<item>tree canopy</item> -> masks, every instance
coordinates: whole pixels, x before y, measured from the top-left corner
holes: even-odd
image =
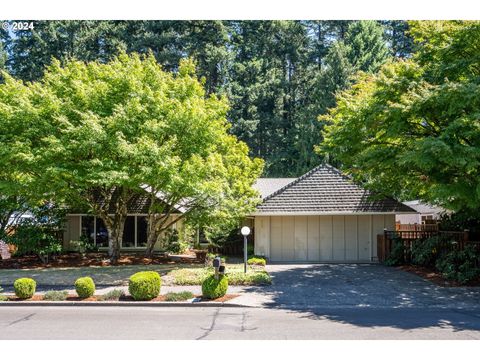
[[[4,73],[5,83],[0,86],[0,111],[1,167],[22,175],[47,199],[77,206],[85,206],[94,214],[102,218],[109,232],[109,244],[112,261],[118,257],[129,201],[144,190],[147,185],[154,196],[150,206],[150,215],[163,214],[160,218],[152,218],[150,222],[156,229],[150,233],[147,249],[149,256],[161,232],[170,225],[168,218],[173,205],[181,205],[185,210],[179,217],[191,215],[190,221],[209,221],[211,226],[231,224],[254,209],[258,197],[251,186],[262,171],[262,160],[248,158],[248,147],[226,132],[229,124],[226,118],[228,107],[227,101],[214,95],[206,95],[203,84],[197,80],[194,64],[189,60],[182,61],[176,73],[163,71],[153,55],[123,54],[106,63],[69,60],[63,66],[58,60],[52,63],[39,81],[24,83]]]
[[[146,54],[150,51],[164,70],[177,72],[181,58],[195,58],[197,76],[203,79],[206,92],[224,95],[229,98],[230,105],[227,117],[232,126],[228,131],[247,144],[251,155],[265,160],[264,176],[298,176],[322,162],[322,157],[312,151],[324,124],[316,120],[319,114],[325,114],[328,108],[335,106],[335,93],[351,85],[351,77],[357,70],[374,71],[389,57],[408,57],[411,52],[408,24],[401,21],[168,21],[35,21],[33,31],[23,31],[12,34],[7,32],[1,33],[7,56],[6,68],[12,76],[26,81],[39,80],[54,57],[62,63],[72,60],[108,62],[121,52]]]
[[[479,57],[480,22],[464,21],[418,21],[409,23],[416,51],[411,59],[390,62],[382,67],[377,74],[360,74],[352,88],[341,93],[337,99],[337,106],[321,119],[328,123],[323,133],[324,140],[319,146],[320,153],[328,156],[375,190],[402,198],[418,198],[456,210],[463,209],[477,209],[480,202],[480,101],[480,78]]]

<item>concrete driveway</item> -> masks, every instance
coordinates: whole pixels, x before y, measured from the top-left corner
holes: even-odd
[[[264,306],[303,310],[309,310],[317,308],[399,308],[480,309],[480,287],[445,288],[436,285],[415,275],[394,268],[371,264],[317,264],[315,265],[268,265],[267,269],[271,274],[273,281],[272,286],[247,289],[246,292],[255,293],[257,301],[261,301]]]

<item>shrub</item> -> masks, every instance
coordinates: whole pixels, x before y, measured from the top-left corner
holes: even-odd
[[[20,256],[33,254],[38,256],[43,263],[48,263],[51,257],[62,251],[62,242],[58,236],[58,232],[63,228],[65,209],[50,205],[46,205],[38,208],[32,209],[33,217],[24,219],[15,227],[15,231],[10,235],[5,238],[6,242],[16,247],[15,255]]]
[[[126,294],[125,293],[122,289],[114,289],[110,291],[98,297],[100,298],[97,298],[101,301],[117,301]]]
[[[449,247],[451,243],[451,239],[447,238],[444,236],[434,236],[424,240],[417,240],[413,242],[412,247],[412,263],[418,265],[429,267],[434,267],[438,258],[448,251]]]
[[[144,272],[139,272],[131,276],[129,280],[129,290],[130,294],[135,300],[139,301],[150,300],[158,296],[160,292],[161,282],[160,276],[157,272],[153,271],[142,271]]]
[[[480,269],[478,266],[479,260],[479,256],[473,247],[468,246],[463,250],[453,250],[445,254],[436,261],[436,268],[446,279],[456,281],[462,284],[465,284],[474,279],[480,276]]]
[[[8,301],[9,300],[7,296],[0,294],[0,301]]]
[[[204,298],[213,299],[219,298],[225,295],[227,291],[228,287],[228,280],[227,276],[220,275],[217,280],[213,274],[204,280],[202,284],[202,295]]]
[[[265,258],[255,256],[253,257],[252,257],[247,260],[247,264],[250,265],[266,266],[266,262]]]
[[[78,278],[75,282],[75,288],[77,293],[80,298],[87,298],[92,296],[95,292],[95,285],[93,279],[90,277],[81,277],[83,278]]]
[[[390,253],[388,257],[385,259],[384,264],[388,266],[396,266],[405,263],[405,258],[406,248],[404,245],[402,240],[397,238],[394,238],[392,248]]]
[[[56,291],[52,290],[46,292],[43,299],[49,301],[64,301],[66,300],[68,296],[68,292],[66,291]]]
[[[172,302],[179,301],[184,301],[190,299],[194,297],[193,293],[189,291],[183,291],[181,292],[170,292],[165,295],[165,300],[168,301],[174,301]]]
[[[234,285],[267,285],[271,284],[271,277],[267,272],[263,270],[264,271],[248,271],[245,273],[242,271],[228,272],[227,276],[228,278],[229,284]]]
[[[188,248],[188,243],[180,239],[178,231],[175,229],[173,230],[167,230],[167,232],[164,240],[165,242],[165,249],[168,253],[177,254],[183,254]]]
[[[18,298],[23,299],[27,299],[31,298],[34,294],[36,289],[36,283],[33,279],[29,278],[18,278],[14,283],[14,288],[15,294]]]

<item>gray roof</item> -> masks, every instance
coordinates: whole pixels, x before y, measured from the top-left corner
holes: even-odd
[[[259,178],[253,186],[253,188],[257,190],[260,194],[262,199],[268,196],[282,188],[296,179],[297,178]]]
[[[411,200],[413,201],[408,201],[402,202],[406,205],[412,208],[419,213],[424,214],[440,214],[446,212],[446,209],[442,208],[442,207],[425,203],[418,200]]]
[[[329,165],[321,165],[265,197],[262,202],[257,208],[255,214],[286,213],[292,214],[351,213],[416,213],[413,209],[391,198],[374,196],[371,192],[354,183],[351,178],[344,175],[337,169]]]

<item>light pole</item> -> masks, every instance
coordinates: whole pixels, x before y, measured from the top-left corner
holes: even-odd
[[[247,237],[250,233],[250,228],[247,226],[245,226],[241,228],[241,233],[244,237],[244,273],[248,272],[247,271]]]

